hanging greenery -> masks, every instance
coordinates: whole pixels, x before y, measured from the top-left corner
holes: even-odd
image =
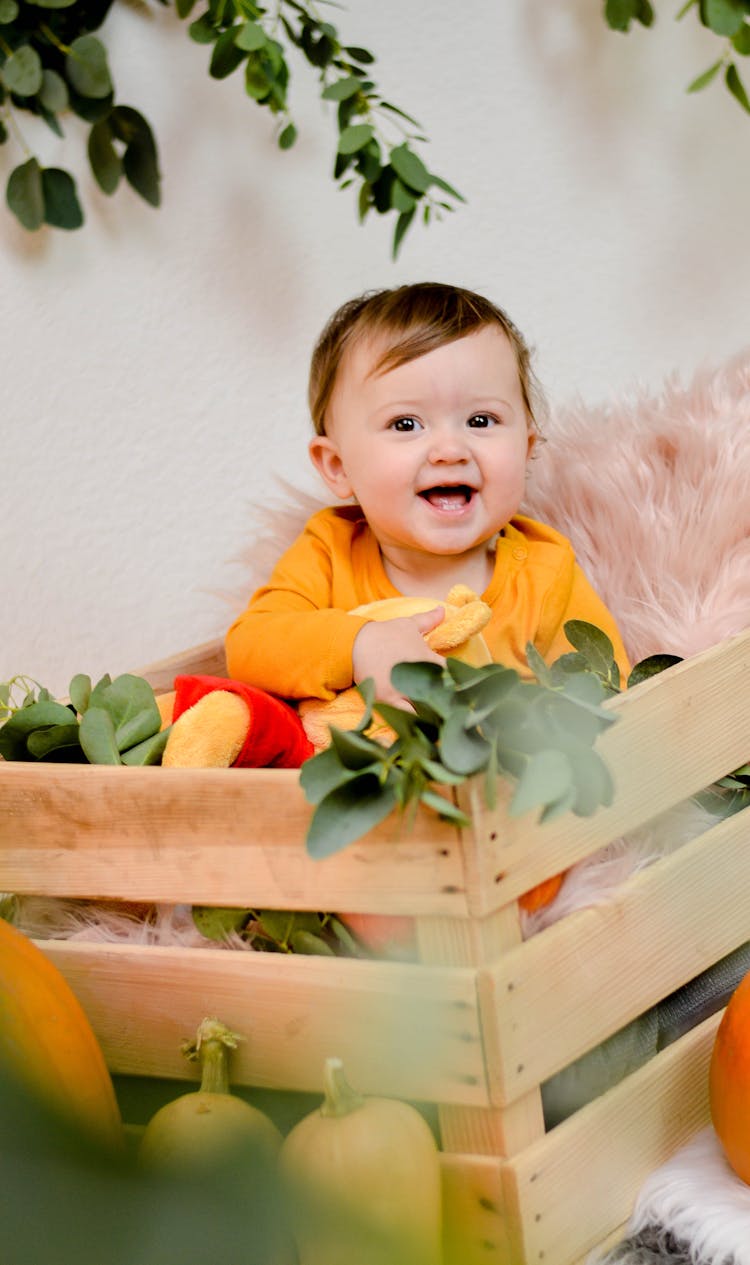
[[[735,60],[736,56],[750,56],[750,0],[687,0],[675,15],[678,20],[684,18],[690,12],[721,41],[722,55],[688,85],[687,91],[693,93],[702,90],[722,74],[726,87],[743,109],[750,114],[750,101]],[[653,26],[655,15],[649,0],[605,0],[604,12],[607,23],[614,30],[628,32],[633,21],[648,27]]]
[[[269,8],[248,0],[208,0],[208,6],[189,22],[188,33],[196,43],[211,46],[208,70],[211,78],[224,79],[242,67],[246,95],[275,115],[278,146],[285,151],[294,144],[298,132],[287,101],[291,74],[289,54],[292,49],[318,73],[321,99],[334,104],[338,135],[332,175],[340,187],[358,186],[358,216],[362,222],[370,211],[394,215],[393,256],[419,211],[425,224],[454,208],[461,195],[440,177],[429,171],[413,146],[426,140],[416,120],[380,95],[370,72],[376,57],[365,48],[342,44],[336,27],[320,17],[314,1],[278,0]],[[96,182],[104,193],[113,195],[123,178],[152,207],[160,204],[160,174],[157,146],[149,123],[135,107],[117,102],[104,42],[96,34],[108,15],[113,0],[0,0],[0,144],[10,140],[19,145],[25,159],[11,171],[6,187],[6,203],[23,227],[33,232],[45,224],[64,229],[78,229],[85,220],[73,175],[63,168],[43,166],[26,141],[20,117],[24,111],[43,120],[59,136],[63,136],[61,118],[71,111],[88,125],[88,157]],[[182,20],[190,19],[197,0],[176,0],[176,11]]]

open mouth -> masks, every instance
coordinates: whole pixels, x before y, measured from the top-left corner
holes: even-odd
[[[440,485],[425,489],[418,494],[434,508],[444,511],[455,512],[464,508],[470,503],[474,494],[474,489],[467,485],[462,484],[458,485]]]

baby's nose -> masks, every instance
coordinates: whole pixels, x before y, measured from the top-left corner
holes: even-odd
[[[461,462],[469,459],[470,454],[465,433],[447,428],[436,428],[431,435],[431,442],[429,450],[429,457],[432,462],[444,463],[449,462]]]

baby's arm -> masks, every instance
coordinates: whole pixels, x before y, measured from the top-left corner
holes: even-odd
[[[354,682],[358,683],[369,677],[374,678],[376,699],[402,706],[404,698],[394,689],[390,679],[392,669],[398,662],[413,661],[426,661],[444,664],[445,660],[427,645],[424,636],[440,623],[444,615],[444,609],[440,605],[432,610],[412,616],[366,623],[358,631],[354,640],[352,658]]]

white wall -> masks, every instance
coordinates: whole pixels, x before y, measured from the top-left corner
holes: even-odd
[[[713,43],[692,18],[674,25],[674,4],[663,4],[656,30],[618,37],[604,26],[599,0],[474,0],[461,8],[444,0],[349,0],[348,11],[331,11],[343,34],[379,54],[376,77],[384,94],[417,116],[432,139],[426,161],[467,195],[469,204],[437,227],[412,229],[397,265],[390,262],[390,223],[357,224],[351,193],[338,193],[329,177],[335,132],[305,65],[299,65],[294,96],[302,138],[289,154],[277,151],[270,118],[244,96],[240,76],[218,84],[207,78],[207,51],[191,43],[171,11],[118,7],[107,22],[107,38],[119,100],[143,109],[157,133],[164,177],[164,204],[154,212],[125,188],[110,201],[98,193],[82,159],[76,166],[89,221],[81,232],[25,234],[6,213],[0,220],[0,303],[3,357],[0,680],[24,670],[61,693],[74,672],[121,672],[222,632],[229,617],[216,590],[236,588],[242,577],[230,560],[246,546],[253,506],[272,495],[278,473],[315,488],[307,469],[305,386],[309,349],[335,305],[365,288],[426,278],[451,280],[482,290],[507,309],[539,350],[537,366],[553,404],[579,392],[588,402],[726,358],[750,341],[745,256],[750,195],[750,122],[718,83],[698,98],[682,89],[712,59]],[[43,161],[55,163],[59,144],[50,133],[38,139]],[[0,152],[2,182],[20,157],[7,144]],[[61,163],[69,166],[77,129],[73,119]]]

